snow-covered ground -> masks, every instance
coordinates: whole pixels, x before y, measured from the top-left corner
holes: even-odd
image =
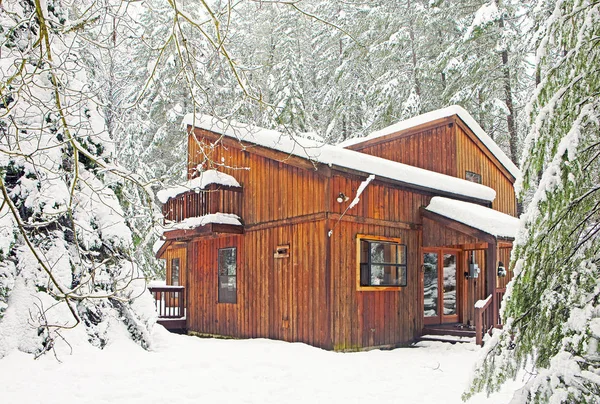
[[[51,354],[34,361],[30,355],[15,351],[0,361],[0,403],[128,403],[336,403],[461,403],[460,396],[469,379],[470,371],[480,349],[473,344],[453,344],[438,342],[423,342],[414,348],[403,348],[390,351],[373,351],[357,353],[333,353],[297,343],[293,344],[262,339],[250,340],[227,340],[207,339],[171,334],[158,325],[155,329],[156,343],[152,352],[144,351],[126,338],[111,344],[101,351],[91,347],[77,346],[75,355],[60,355],[61,364]],[[482,395],[475,397],[470,403],[507,403],[518,383],[514,383],[502,392],[489,398]]]

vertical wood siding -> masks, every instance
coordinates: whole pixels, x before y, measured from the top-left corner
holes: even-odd
[[[298,341],[326,348],[331,348],[329,318],[328,292],[325,280],[326,229],[324,220],[295,225],[281,226],[248,232],[243,236],[227,236],[216,238],[197,239],[189,243],[188,256],[191,263],[188,283],[190,290],[188,329],[203,333],[248,338],[262,337],[289,341]],[[217,257],[219,248],[237,247],[237,304],[218,303]],[[274,253],[278,245],[290,245],[290,256],[285,258],[275,258]]]
[[[331,268],[333,305],[332,306],[332,325],[333,348],[337,350],[353,350],[367,347],[396,345],[411,342],[421,333],[423,308],[421,299],[420,262],[420,230],[402,230],[397,228],[349,222],[341,222],[331,237]],[[397,291],[356,291],[356,234],[401,238],[403,243],[407,245],[407,286]]]
[[[374,182],[365,189],[357,206],[346,211],[364,178],[323,168],[315,169],[310,162],[293,157],[287,158],[229,139],[212,146],[207,139],[215,140],[215,135],[196,128],[188,143],[188,177],[193,178],[197,164],[225,172],[235,177],[243,188],[240,216],[244,222],[245,234],[210,236],[191,240],[183,250],[187,261],[188,329],[202,333],[246,338],[260,337],[303,342],[328,349],[348,350],[408,343],[419,335],[423,327],[422,266],[422,246],[443,246],[476,243],[474,239],[420,218],[419,208],[428,204],[431,196]],[[494,207],[511,214],[512,184],[501,178],[484,155],[479,155],[466,135],[457,132],[457,126],[445,124],[361,151],[446,174],[464,178],[464,171],[480,169],[484,183],[496,189],[501,201]],[[408,248],[407,286],[394,291],[356,291],[356,234],[401,238]],[[237,247],[237,304],[218,303],[217,253],[219,248]],[[485,297],[485,275],[476,280],[463,281],[463,321],[474,320],[474,302]],[[290,245],[290,257],[274,258],[277,245]],[[485,252],[478,249],[476,259],[484,274]],[[340,191],[350,198],[339,204],[336,199]],[[175,252],[168,249],[165,258],[169,259]],[[467,253],[462,253],[464,269]]]
[[[384,158],[452,176],[457,176],[456,155],[457,149],[456,144],[455,129],[456,125],[452,124],[442,123],[439,126],[412,133],[408,135],[392,139],[388,141],[357,149],[359,152]]]
[[[457,130],[456,135],[457,151],[457,176],[464,179],[467,170],[481,175],[483,184],[497,191],[497,195],[492,204],[492,208],[510,215],[516,216],[516,202],[513,184],[491,160],[485,154],[482,150],[465,132],[459,125],[456,125]]]
[[[203,162],[205,156],[210,157],[209,167],[214,168],[233,176],[239,182],[243,189],[243,198],[241,216],[246,226],[256,224],[286,219],[325,211],[325,178],[315,169],[310,169],[311,163],[306,163],[308,169],[302,168],[253,153],[251,147],[241,151],[241,144],[236,141],[222,139],[213,146],[206,139],[207,131],[196,129],[194,133],[189,135],[188,148],[189,171],[187,176],[192,176],[193,172],[192,168]],[[287,155],[283,154],[281,158],[285,159]],[[200,145],[206,146],[201,149]]]
[[[173,258],[179,258],[180,262],[180,286],[185,286],[187,281],[187,270],[186,251],[186,247],[185,243],[176,243],[166,249],[164,256],[162,257],[166,259],[166,282],[169,286],[171,283],[171,278],[172,270],[171,266]]]

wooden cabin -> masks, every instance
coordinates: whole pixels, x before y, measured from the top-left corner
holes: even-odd
[[[162,193],[165,230],[156,256],[167,261],[167,285],[175,285],[178,294],[170,305],[181,307],[178,315],[187,330],[201,334],[246,338],[265,338],[301,342],[331,350],[356,350],[404,345],[430,333],[473,333],[476,321],[480,330],[499,325],[498,306],[511,273],[505,274],[516,229],[516,204],[513,186],[518,170],[464,109],[450,106],[397,124],[371,135],[335,146],[256,127],[199,116],[186,116],[188,143],[188,183]]]

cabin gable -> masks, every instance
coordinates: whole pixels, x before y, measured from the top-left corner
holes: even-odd
[[[497,195],[492,204],[492,208],[511,215],[516,215],[516,200],[513,186],[515,178],[462,120],[459,116],[454,115],[386,135],[350,145],[348,149],[398,162],[407,164],[463,179],[472,180],[480,179],[479,183],[495,190]]]

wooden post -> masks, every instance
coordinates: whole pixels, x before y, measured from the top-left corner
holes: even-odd
[[[486,278],[487,284],[486,295],[492,295],[492,312],[490,318],[491,322],[487,325],[493,327],[498,323],[498,300],[495,292],[496,286],[496,274],[498,263],[498,256],[497,241],[495,240],[492,242],[488,242],[488,246],[486,252]]]

